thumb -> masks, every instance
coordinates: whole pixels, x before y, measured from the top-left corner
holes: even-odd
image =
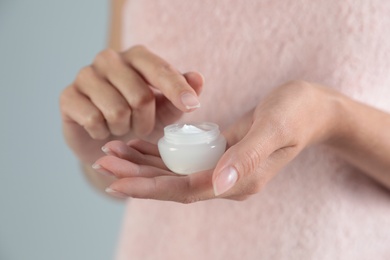
[[[244,137],[238,142],[229,148],[219,161],[213,173],[212,180],[215,195],[218,196],[228,191],[241,179],[254,173],[255,171],[266,158],[273,152],[270,150],[273,137],[274,136],[269,126],[258,124],[252,124]],[[234,129],[229,130],[233,131]]]

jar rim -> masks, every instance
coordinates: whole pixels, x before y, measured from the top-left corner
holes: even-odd
[[[209,122],[203,122],[201,123],[183,123],[173,124],[169,125],[164,128],[164,138],[167,142],[175,144],[197,144],[208,143],[213,141],[218,138],[219,134],[220,134],[219,127],[217,124]],[[186,125],[193,126],[200,129],[204,132],[194,133],[185,133],[177,131],[181,129]]]

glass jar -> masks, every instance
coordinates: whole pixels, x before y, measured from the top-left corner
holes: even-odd
[[[184,175],[206,170],[213,169],[225,151],[226,147],[226,140],[220,133],[218,125],[213,123],[205,122],[204,123],[194,124],[174,124],[164,127],[164,137],[161,138],[158,143],[158,148],[162,159],[166,166],[173,172]]]

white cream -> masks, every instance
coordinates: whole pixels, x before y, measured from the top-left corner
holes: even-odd
[[[204,130],[199,128],[193,125],[188,124],[184,124],[182,127],[177,129],[176,132],[176,133],[185,134],[189,134],[202,133],[206,131]]]
[[[202,123],[198,124],[176,124],[170,125],[164,128],[164,137],[159,140],[158,145],[161,157],[168,168],[172,171],[179,174],[190,174],[196,172],[213,169],[224,152],[226,148],[226,140],[220,133],[218,125],[211,123]]]

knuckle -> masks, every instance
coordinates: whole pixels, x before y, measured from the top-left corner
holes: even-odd
[[[130,48],[126,51],[124,53],[125,56],[132,57],[140,53],[144,53],[144,52],[148,51],[147,47],[141,44],[136,44],[138,45],[135,45]]]
[[[61,108],[62,108],[66,105],[70,98],[69,95],[70,97],[70,87],[68,87],[62,90],[60,95],[59,98],[59,103]]]
[[[111,63],[111,62],[119,59],[120,55],[115,51],[111,49],[107,49],[103,50],[96,55],[94,62],[96,64],[100,64]]]
[[[136,108],[141,108],[154,101],[154,96],[151,90],[149,89],[145,89],[144,93],[140,94],[131,104],[132,107],[138,109]]]
[[[98,112],[92,112],[94,113],[90,113],[84,120],[83,125],[86,129],[93,130],[99,125],[104,123],[104,117]]]
[[[119,122],[126,118],[130,116],[130,110],[127,106],[121,105],[123,106],[117,106],[112,108],[104,113],[107,120],[107,121],[112,122]]]
[[[95,73],[92,67],[90,66],[86,66],[81,69],[76,77],[76,78],[75,82],[80,83],[86,82],[89,79],[95,76]]]

